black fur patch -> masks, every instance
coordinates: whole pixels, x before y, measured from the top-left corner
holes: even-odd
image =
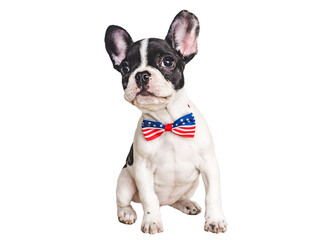
[[[125,90],[127,87],[129,78],[131,73],[139,66],[141,62],[140,49],[141,41],[138,41],[133,44],[130,47],[127,52],[126,58],[124,59],[120,65],[120,69],[125,64],[127,64],[129,66],[130,70],[128,73],[124,74],[122,74],[122,81],[123,89]]]
[[[126,162],[123,168],[125,168],[129,165],[130,166],[132,166],[134,162],[133,151],[133,144],[132,144],[128,155],[126,161]]]
[[[148,53],[147,57],[148,65],[157,68],[162,74],[166,80],[170,81],[173,85],[175,90],[178,90],[184,87],[184,79],[183,72],[185,65],[185,63],[175,50],[164,40],[154,38],[150,38],[148,43],[148,47],[147,49]],[[175,65],[172,69],[166,68],[162,66],[162,61],[164,57],[172,57],[175,61]]]

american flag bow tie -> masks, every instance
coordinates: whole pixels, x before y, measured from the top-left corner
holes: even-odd
[[[182,137],[193,138],[195,134],[195,119],[192,113],[190,113],[180,118],[173,123],[171,124],[161,124],[163,123],[147,120],[143,120],[142,125],[142,131],[147,141],[150,141],[160,136],[166,131],[170,131],[177,135],[181,136]]]

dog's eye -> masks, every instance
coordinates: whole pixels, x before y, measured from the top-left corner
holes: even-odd
[[[127,65],[126,63],[122,65],[121,67],[121,71],[124,75],[125,74],[130,72],[130,66],[129,68],[128,63]]]
[[[166,68],[170,68],[174,67],[175,63],[174,59],[171,57],[165,57],[162,61],[162,66]]]

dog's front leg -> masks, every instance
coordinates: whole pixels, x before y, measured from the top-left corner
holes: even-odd
[[[136,154],[135,157],[136,160],[134,165],[135,173],[135,180],[137,188],[138,188],[139,196],[144,211],[144,215],[141,227],[142,232],[147,233],[153,234],[163,232],[163,227],[161,218],[160,213],[160,207],[158,198],[154,190],[154,175],[152,169],[148,168],[148,164],[146,159],[143,159],[143,157]]]
[[[205,225],[204,227],[205,231],[210,231],[215,233],[224,232],[227,230],[227,223],[224,216],[221,205],[220,182],[218,162],[217,161],[213,150],[203,156],[203,162],[200,168],[200,170],[204,183],[206,193],[205,202],[206,209],[205,216]]]

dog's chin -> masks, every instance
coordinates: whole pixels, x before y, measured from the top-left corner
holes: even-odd
[[[173,94],[171,94],[164,96],[158,96],[155,94],[151,92],[147,91],[143,91],[136,94],[136,96],[132,102],[132,104],[141,109],[157,109],[167,105],[167,104],[170,100]]]

